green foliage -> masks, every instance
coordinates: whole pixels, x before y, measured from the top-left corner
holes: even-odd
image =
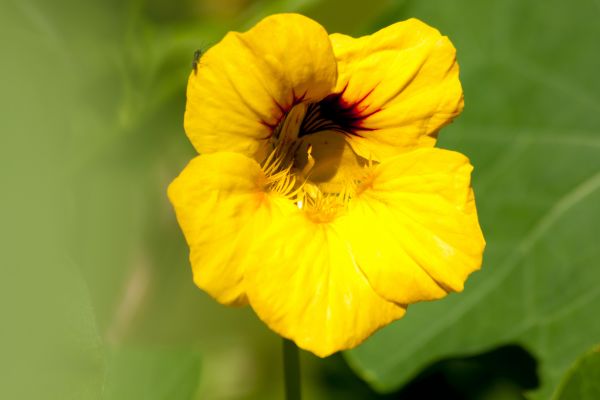
[[[554,400],[595,400],[600,398],[600,350],[597,348],[582,356],[568,372],[563,379]]]
[[[244,29],[269,13],[301,11],[323,23],[328,29],[358,36],[407,17],[417,16],[447,34],[457,47],[466,99],[465,115],[442,131],[440,145],[469,154],[475,167],[474,185],[488,246],[483,270],[471,277],[464,292],[437,303],[414,305],[408,315],[347,356],[361,376],[382,391],[398,389],[429,364],[454,356],[474,355],[506,343],[522,343],[539,361],[542,387],[537,397],[547,397],[574,358],[600,340],[598,270],[600,225],[600,79],[598,3],[591,0],[571,4],[563,1],[431,1],[213,0],[166,2],[155,0],[104,1],[100,0],[5,0],[0,3],[1,84],[0,148],[3,152],[0,176],[3,186],[0,206],[2,255],[0,354],[0,397],[10,399],[100,399],[281,398],[280,341],[248,309],[223,308],[195,288],[191,280],[186,247],[165,195],[166,186],[195,153],[182,132],[185,86],[194,49],[210,47],[230,29]],[[325,386],[315,375],[328,361],[309,359],[309,368],[303,370],[306,398],[315,399],[353,396],[380,398],[361,385],[357,392]],[[451,362],[460,371],[444,374],[458,380],[480,362],[473,357]],[[570,393],[588,374],[576,372],[561,393]],[[343,368],[334,380],[347,383],[353,379]],[[199,380],[199,357],[203,367]]]
[[[442,301],[411,306],[404,319],[384,329],[359,348],[346,355],[358,373],[381,391],[390,391],[403,385],[423,367],[437,360],[453,356],[474,354],[504,343],[520,343],[539,360],[541,387],[532,398],[547,398],[566,369],[576,357],[600,339],[600,323],[597,313],[600,302],[599,236],[600,232],[600,89],[600,53],[593,50],[600,40],[599,8],[596,2],[578,2],[577,6],[561,1],[536,2],[510,1],[479,2],[455,1],[404,2],[391,19],[416,16],[437,27],[451,38],[457,48],[465,94],[465,112],[453,125],[442,130],[440,146],[458,150],[468,155],[475,167],[473,183],[487,246],[482,270],[471,277],[463,293],[452,295]]]

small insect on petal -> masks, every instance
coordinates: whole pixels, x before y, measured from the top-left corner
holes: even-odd
[[[194,52],[192,64],[192,68],[194,72],[195,76],[197,73],[197,69],[202,53],[202,51],[198,49],[194,51]]]

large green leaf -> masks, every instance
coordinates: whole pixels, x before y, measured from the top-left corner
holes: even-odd
[[[565,376],[562,382],[555,398],[557,400],[596,400],[600,398],[600,349],[597,348],[581,357]]]
[[[520,343],[540,361],[541,388],[533,397],[548,398],[559,378],[578,355],[600,340],[600,284],[600,100],[599,3],[591,1],[569,2],[554,0],[544,2],[512,0],[483,2],[438,0],[425,2],[407,1],[388,14],[384,22],[416,16],[437,27],[451,38],[457,47],[466,99],[465,115],[441,132],[440,146],[459,150],[469,156],[475,166],[474,185],[482,226],[488,243],[482,270],[471,277],[463,293],[452,295],[442,301],[411,306],[405,318],[385,328],[347,356],[356,371],[380,391],[389,391],[402,385],[426,365],[443,358],[473,354],[506,343]]]

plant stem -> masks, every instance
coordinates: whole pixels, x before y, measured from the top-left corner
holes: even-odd
[[[301,400],[300,379],[300,373],[299,354],[298,349],[294,342],[283,338],[283,355],[284,369],[285,391],[285,400]]]

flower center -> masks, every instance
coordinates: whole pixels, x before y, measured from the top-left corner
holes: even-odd
[[[331,130],[340,132],[346,135],[361,136],[361,132],[373,130],[362,125],[364,119],[380,111],[377,109],[368,113],[365,101],[372,92],[372,90],[357,101],[352,103],[345,102],[342,97],[346,89],[345,87],[342,92],[329,95],[319,102],[309,104],[299,134],[300,137],[324,130]]]
[[[262,165],[271,182],[269,189],[294,200],[298,206],[312,219],[319,222],[329,221],[345,211],[348,202],[353,196],[364,175],[366,166],[370,165],[369,161],[357,155],[348,143],[347,138],[351,136],[360,136],[360,132],[367,129],[360,127],[361,121],[359,105],[345,106],[341,101],[341,95],[334,94],[317,103],[302,103],[294,105],[276,128],[269,142],[271,146],[271,153]]]

